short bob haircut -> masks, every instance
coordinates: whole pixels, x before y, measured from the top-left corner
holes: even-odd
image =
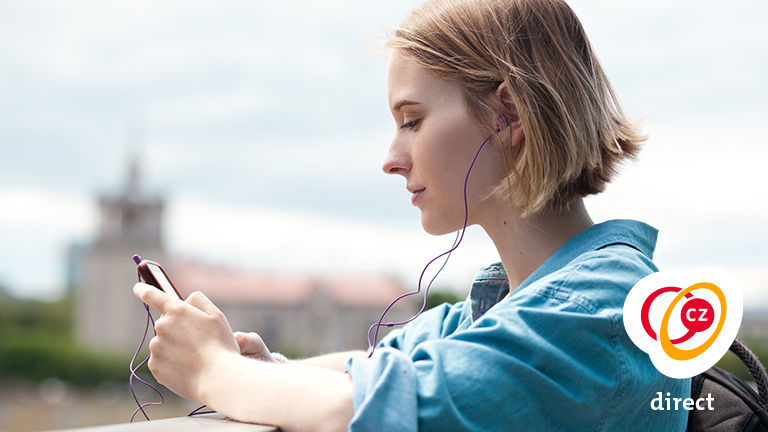
[[[498,124],[487,124],[492,115],[503,115],[504,109],[494,95],[500,84],[506,83],[519,114],[524,133],[522,146],[503,145],[511,136],[501,131],[496,142],[501,145],[507,176],[492,194],[508,197],[525,218],[543,212],[567,209],[574,199],[602,192],[624,160],[635,156],[646,137],[639,131],[639,122],[627,119],[575,13],[562,0],[434,0],[423,5],[409,16],[390,36],[388,46],[440,77],[463,88],[468,114],[492,133]]]

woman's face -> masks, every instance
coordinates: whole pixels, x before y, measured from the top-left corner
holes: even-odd
[[[483,142],[489,136],[470,117],[466,111],[461,88],[457,85],[444,81],[395,51],[390,59],[388,73],[388,103],[397,126],[397,131],[386,156],[383,166],[384,173],[402,175],[406,180],[406,186],[411,195],[411,202],[422,211],[422,227],[430,234],[438,235],[456,231],[463,226],[465,213],[463,189],[469,168],[475,155]],[[468,225],[484,222],[491,217],[495,200],[486,198],[492,190],[503,178],[504,172],[501,154],[489,140],[480,153],[470,175],[467,188],[469,215]]]

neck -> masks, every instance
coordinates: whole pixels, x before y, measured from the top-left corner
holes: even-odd
[[[510,282],[510,292],[518,286],[560,247],[575,235],[594,224],[586,210],[582,199],[576,199],[566,211],[541,214],[523,219],[519,217],[519,212],[506,206],[498,206],[505,209],[504,214],[499,214],[490,220],[480,224],[493,241],[500,256]]]

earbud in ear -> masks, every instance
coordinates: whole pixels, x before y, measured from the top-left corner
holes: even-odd
[[[510,126],[508,117],[501,116],[498,121],[499,122],[499,126],[496,130],[495,132],[497,133],[505,129]]]

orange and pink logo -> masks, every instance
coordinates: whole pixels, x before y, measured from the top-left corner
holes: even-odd
[[[624,304],[624,325],[632,341],[641,349],[650,355],[652,361],[660,372],[672,378],[688,378],[703,372],[715,364],[726,353],[737,333],[743,316],[743,301],[740,288],[734,278],[721,269],[703,268],[690,273],[670,272],[658,272],[645,277],[632,288]]]

